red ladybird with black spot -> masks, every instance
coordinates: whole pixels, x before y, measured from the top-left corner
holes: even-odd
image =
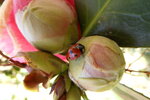
[[[78,43],[73,45],[69,48],[69,49],[66,56],[67,60],[74,60],[78,58],[84,53],[85,49],[83,45]]]

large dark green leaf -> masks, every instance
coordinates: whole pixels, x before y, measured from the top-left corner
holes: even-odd
[[[83,34],[83,36],[94,35],[100,35],[105,36],[114,40],[121,46],[126,47],[150,47],[150,0],[75,0],[77,8],[77,11],[79,16],[79,20],[81,25],[81,29]]]

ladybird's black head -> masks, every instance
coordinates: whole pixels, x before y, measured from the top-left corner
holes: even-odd
[[[84,53],[85,49],[85,47],[81,44],[79,44],[75,47],[81,51],[81,53]]]

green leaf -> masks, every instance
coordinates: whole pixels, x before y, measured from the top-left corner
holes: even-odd
[[[66,100],[81,100],[81,98],[80,87],[79,89],[76,85],[72,84],[70,90],[68,91]]]
[[[58,74],[63,72],[67,70],[68,66],[67,63],[66,63],[60,59],[50,53],[40,51],[37,51],[33,52],[22,52],[18,53],[18,56],[22,56],[26,59],[29,66],[34,68],[37,69],[41,70],[50,74]]]
[[[96,35],[100,35],[105,36],[117,42],[120,46],[125,47],[150,47],[150,0],[75,0],[77,8],[78,18],[79,16],[79,21],[81,26],[81,30],[83,34],[83,36]]]
[[[68,92],[71,86],[71,82],[72,83],[68,75],[68,71],[67,70],[64,74],[63,72],[63,75],[65,83],[65,88],[66,92]]]
[[[150,100],[150,98],[149,98],[138,92],[122,84],[118,84],[113,90],[116,94],[124,100]]]

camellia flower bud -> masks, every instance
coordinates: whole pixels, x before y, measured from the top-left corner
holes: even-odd
[[[100,36],[92,36],[83,38],[77,43],[79,45],[73,45],[77,47],[71,47],[68,52],[69,60],[69,75],[72,80],[77,85],[81,88],[85,90],[96,91],[104,91],[110,89],[116,85],[120,80],[123,74],[125,67],[125,62],[123,54],[118,45],[113,41],[107,38]],[[74,56],[74,60],[73,58]]]
[[[17,25],[22,33],[28,41],[32,44],[37,48],[41,50],[48,51],[54,53],[61,53],[68,49],[68,45],[69,47],[70,45],[78,40],[78,32],[77,17],[75,13],[75,10],[64,0],[33,0],[22,10],[18,10],[15,15]]]

